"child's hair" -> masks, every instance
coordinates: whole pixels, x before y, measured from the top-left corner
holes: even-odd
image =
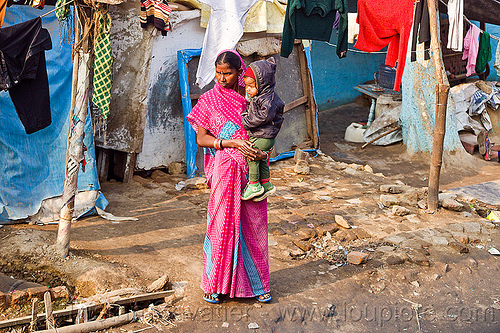
[[[220,65],[225,64],[229,65],[230,68],[238,70],[241,68],[241,63],[240,59],[237,55],[232,52],[228,51],[221,53],[217,58],[215,62],[215,65]]]

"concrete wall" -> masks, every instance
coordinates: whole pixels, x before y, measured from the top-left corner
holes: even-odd
[[[349,51],[346,58],[340,59],[336,56],[336,47],[330,45],[325,42],[313,41],[311,48],[311,57],[314,86],[319,111],[330,109],[337,106],[348,103],[353,102],[355,98],[361,94],[352,88],[359,84],[361,84],[373,79],[374,74],[380,65],[384,63],[386,54],[372,54]],[[349,43],[349,49],[353,49],[353,45]]]

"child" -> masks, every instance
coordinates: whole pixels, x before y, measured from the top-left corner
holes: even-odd
[[[272,57],[266,60],[262,60],[251,63],[244,75],[244,79],[246,87],[246,95],[248,103],[247,109],[242,116],[242,121],[244,128],[248,131],[249,141],[253,143],[254,147],[268,153],[272,148],[283,121],[283,114],[284,104],[274,91],[276,66],[275,59]],[[249,173],[249,181],[242,193],[242,200],[248,200],[261,201],[277,190],[270,182],[270,175],[268,159],[253,162],[248,159]]]

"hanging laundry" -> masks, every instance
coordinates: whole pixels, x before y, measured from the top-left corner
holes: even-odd
[[[45,0],[33,0],[32,5],[33,8],[40,9],[44,9],[45,5]]]
[[[1,29],[4,21],[4,19],[7,6],[7,0],[0,0],[0,27]]]
[[[411,53],[411,60],[412,62],[416,61],[416,56],[417,34],[418,36],[418,43],[424,43],[424,59],[429,61],[430,57],[430,51],[429,53],[431,37],[430,32],[430,23],[428,7],[427,0],[421,0],[416,3],[415,10],[414,20],[413,21]]]
[[[201,0],[200,2],[207,4],[211,7],[211,14],[204,38],[202,50],[196,75],[197,78],[196,83],[201,89],[212,81],[215,77],[214,64],[218,53],[225,49],[234,49],[243,34],[243,26],[250,7],[255,4],[257,0],[240,0],[236,1],[218,0]]]
[[[56,16],[59,21],[62,21],[67,20],[70,14],[70,5],[65,3],[69,2],[69,0],[57,0],[55,5],[56,9]]]
[[[357,22],[357,13],[348,13],[348,43],[354,44],[357,39],[359,34],[359,25]]]
[[[340,21],[338,27],[337,50],[336,52],[339,58],[345,57],[347,51],[348,5],[347,0],[317,0],[313,1],[295,0],[288,0],[283,31],[281,51],[281,56],[288,57],[291,53],[293,49],[295,39],[308,39],[324,41],[329,41],[332,34],[333,25],[338,11],[340,14]]]
[[[468,59],[466,67],[466,71],[467,71],[466,75],[469,76],[475,73],[475,69],[479,45],[479,40],[480,29],[473,24],[472,24],[466,35],[464,39],[463,46],[464,50],[463,51],[463,55],[462,60]]]
[[[405,63],[408,43],[413,21],[413,14],[414,0],[400,0],[396,6],[392,0],[358,0],[358,22],[360,26],[360,31],[355,47],[362,51],[371,52],[379,51],[389,44],[385,65],[394,67],[398,62],[394,87],[395,92],[399,90]]]
[[[0,50],[3,58],[1,67],[8,69],[8,80],[4,82],[5,74],[0,75],[0,84],[3,88],[8,90],[14,106],[27,134],[33,133],[50,125],[51,121],[49,88],[45,57],[45,50],[50,50],[52,46],[50,35],[47,29],[42,28],[40,17],[28,21],[0,29]]]
[[[108,10],[108,5],[100,4],[98,9],[95,14],[96,29],[95,34],[94,65],[94,73],[93,84],[92,101],[99,109],[104,119],[108,118],[111,92],[112,79],[113,59],[111,52],[110,39],[110,33],[111,19]]]
[[[476,73],[483,73],[486,69],[486,64],[491,60],[492,56],[491,50],[490,37],[489,33],[485,32],[484,32],[480,34],[479,48],[477,56],[476,64],[475,69]]]
[[[172,10],[168,5],[167,0],[141,0],[140,24],[142,28],[146,28],[149,23],[152,23],[162,34],[162,36],[166,36],[168,31],[170,30],[169,16]]]
[[[497,44],[496,53],[495,58],[494,67],[496,70],[498,75],[500,76],[500,40]]]
[[[464,0],[449,0],[447,5],[448,9],[449,24],[448,37],[447,48],[451,49],[458,52],[461,52],[463,48],[463,16]]]

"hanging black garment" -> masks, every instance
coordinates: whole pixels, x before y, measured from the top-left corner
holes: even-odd
[[[0,29],[0,87],[8,90],[17,113],[28,135],[51,125],[51,120],[49,88],[44,51],[52,48],[51,38],[47,29],[42,28],[40,17],[28,21]],[[6,77],[5,68],[8,72]]]
[[[412,36],[411,57],[412,62],[416,61],[416,56],[417,34],[418,36],[418,43],[424,43],[424,59],[429,61],[430,57],[430,53],[429,53],[431,37],[430,32],[430,22],[428,9],[427,0],[420,0],[416,5],[414,19]]]

